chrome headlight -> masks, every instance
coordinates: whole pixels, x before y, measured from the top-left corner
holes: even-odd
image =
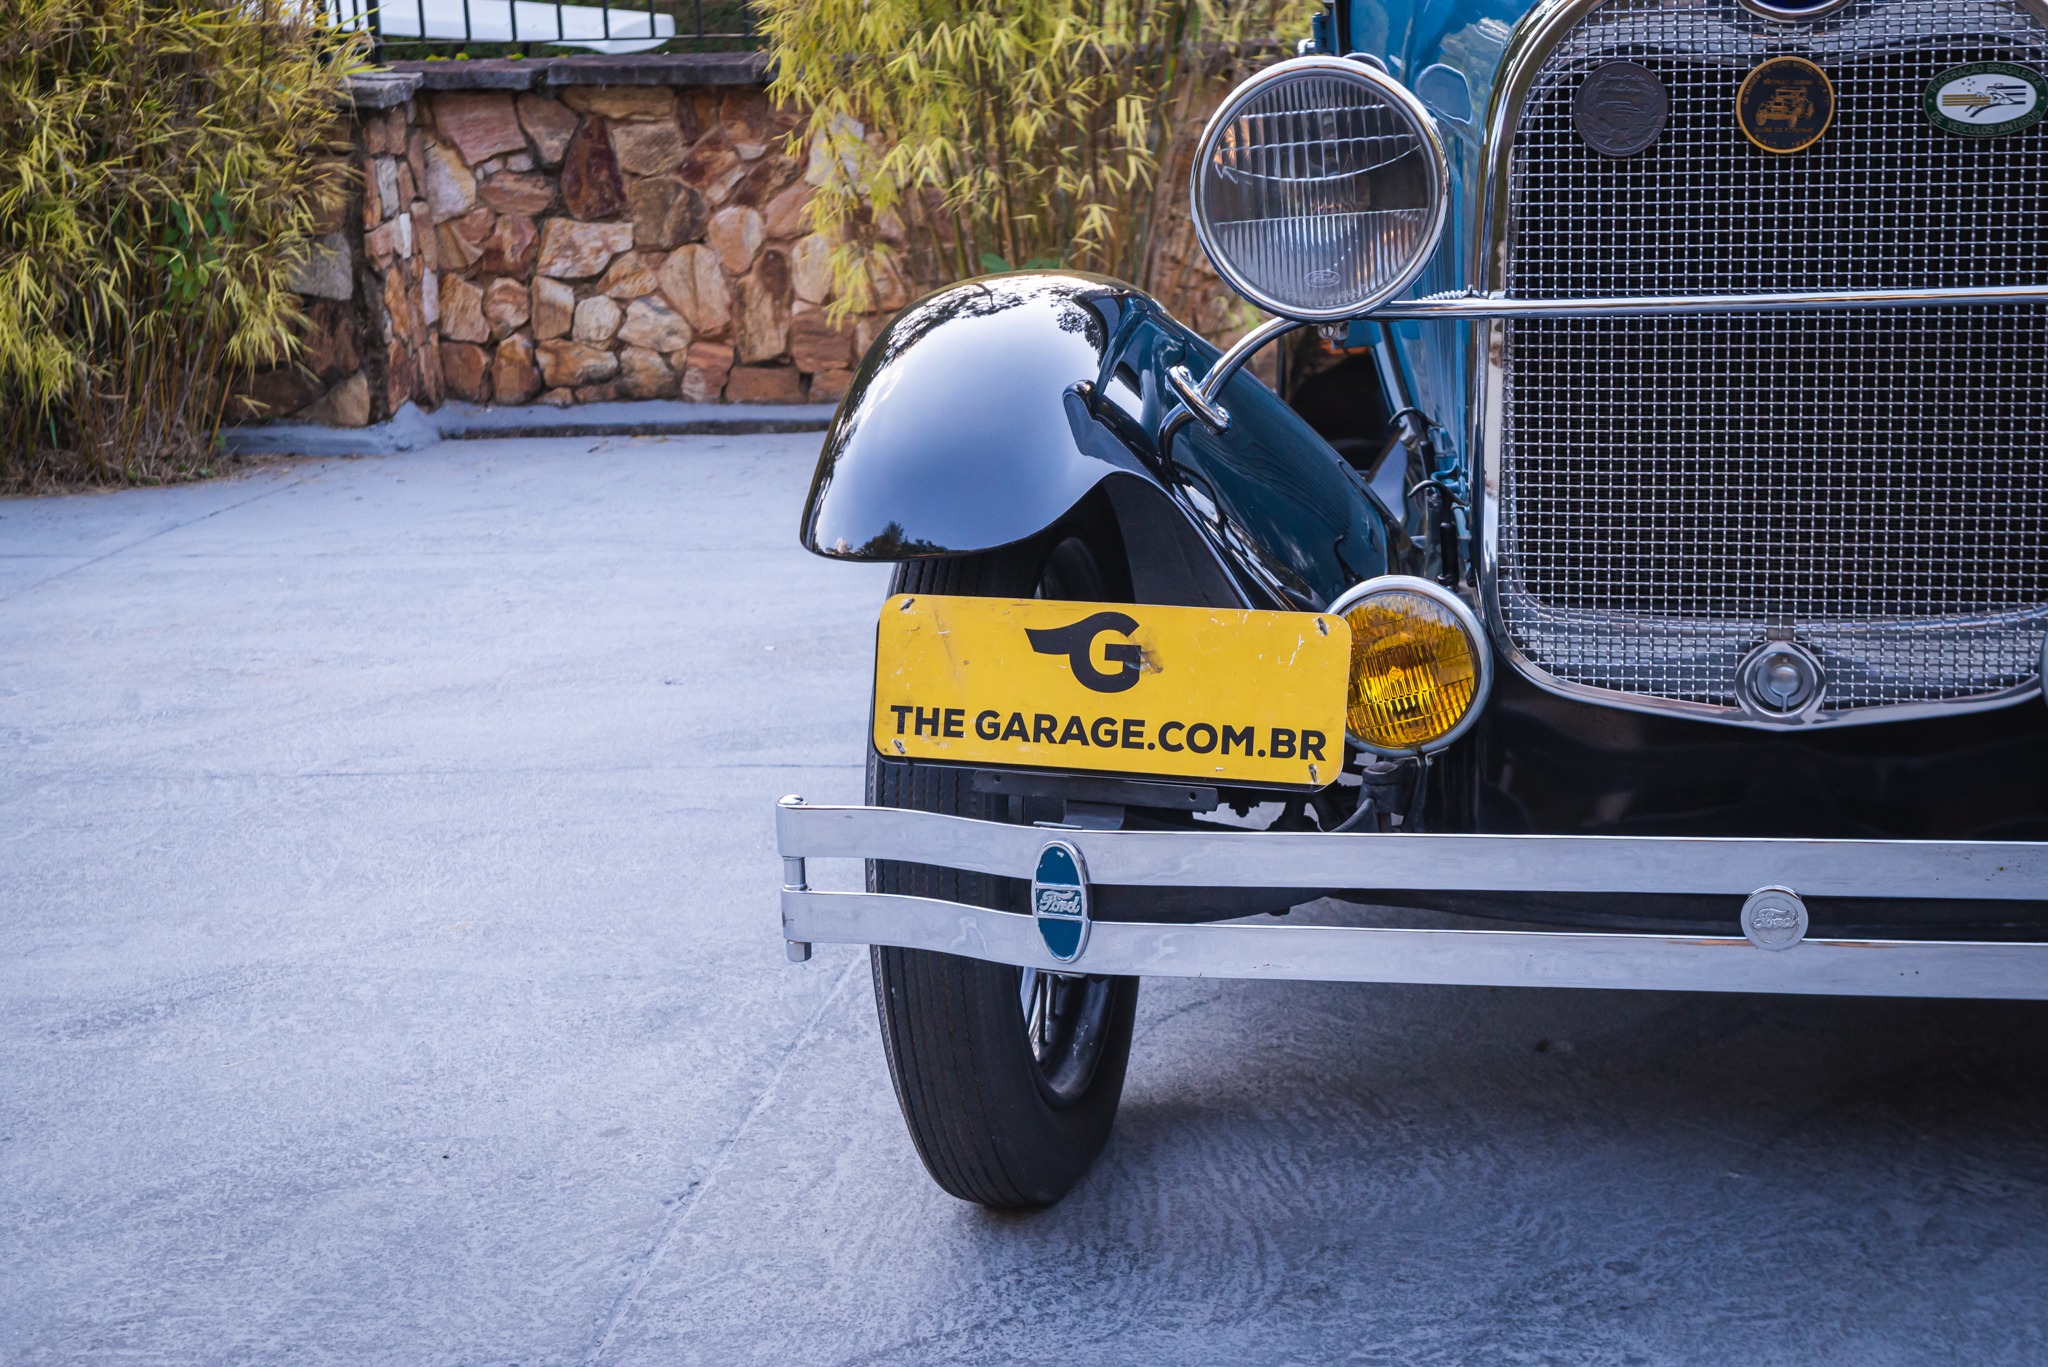
[[[1433,121],[1419,101],[1389,75],[1357,62],[1324,55],[1286,60],[1253,76],[1227,98],[1204,130],[1192,173],[1193,218],[1200,242],[1220,274],[1242,295],[1268,312],[1298,320],[1335,320],[1359,315],[1404,290],[1424,268],[1443,230],[1448,206],[1448,167]]]

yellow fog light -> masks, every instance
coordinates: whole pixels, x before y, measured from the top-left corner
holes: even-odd
[[[1455,739],[1477,715],[1490,683],[1490,653],[1476,617],[1461,599],[1431,581],[1405,576],[1384,576],[1363,583],[1341,595],[1327,611],[1344,617],[1352,630],[1351,670],[1347,702],[1347,729],[1354,740],[1369,750],[1387,754],[1417,754],[1441,749]]]

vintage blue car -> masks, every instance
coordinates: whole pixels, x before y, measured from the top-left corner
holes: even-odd
[[[909,1130],[934,1180],[959,1198],[1007,1208],[1058,1200],[1101,1148],[1120,1098],[1141,975],[1933,996],[2048,998],[2048,459],[2048,4],[2032,0],[1339,0],[1301,53],[1246,80],[1206,125],[1190,184],[1198,235],[1221,276],[1274,319],[1223,355],[1124,283],[1069,273],[1007,273],[948,288],[907,308],[867,355],[827,438],[800,536],[820,556],[899,562],[879,623],[867,807],[780,806],[783,936],[799,961],[816,941],[870,945],[885,1048]],[[1264,917],[1319,898],[1499,919],[1500,930],[1294,925]],[[867,893],[810,891],[805,859],[867,858]],[[1292,330],[1282,398],[1241,368],[1252,351]]]

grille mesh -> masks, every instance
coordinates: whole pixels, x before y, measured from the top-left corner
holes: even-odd
[[[1653,699],[1733,708],[1736,664],[1764,639],[1798,639],[1828,670],[1827,712],[1964,701],[2025,686],[2038,675],[2048,615],[2048,311],[2033,305],[1851,313],[1519,321],[1508,325],[1499,479],[1497,588],[1503,624],[1523,655],[1556,679]],[[1928,125],[1920,103],[1930,78],[1964,62],[2005,59],[2048,70],[2048,36],[2018,3],[1859,3],[1813,24],[1773,24],[1726,0],[1616,0],[1584,19],[1547,59],[1522,110],[1512,160],[1509,291],[1523,298],[2039,283],[2048,260],[2048,124],[2001,140],[1954,137]],[[1732,115],[1741,79],[1768,55],[1804,55],[1827,71],[1838,95],[1834,125],[1811,150],[1783,157],[1752,148]],[[1657,71],[1670,95],[1670,122],[1657,144],[1635,159],[1609,160],[1584,145],[1572,123],[1572,98],[1588,72],[1621,58]]]

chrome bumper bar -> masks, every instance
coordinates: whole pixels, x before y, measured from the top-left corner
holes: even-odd
[[[2039,303],[2048,303],[2048,284],[1991,288],[1878,289],[1790,293],[1549,299],[1512,298],[1500,293],[1466,292],[1393,300],[1370,311],[1375,319],[1476,319],[1570,317],[1630,317],[1664,315],[1823,311]]]
[[[785,797],[777,811],[778,846],[784,861],[782,929],[793,959],[807,959],[812,942],[877,944],[939,951],[1040,969],[1097,974],[1857,995],[2048,999],[2048,944],[1804,939],[1787,951],[1765,951],[1744,938],[1562,932],[1425,930],[1216,923],[1195,925],[1094,922],[1080,958],[1064,964],[1049,954],[1030,916],[945,901],[885,894],[811,892],[803,863],[810,858],[887,858],[1030,880],[1049,838],[1079,849],[1091,884],[1725,894],[1733,917],[1743,898],[1763,887],[1786,887],[1808,896],[2048,901],[2048,844],[1645,837],[1107,832],[1016,826],[900,809],[816,806]]]

